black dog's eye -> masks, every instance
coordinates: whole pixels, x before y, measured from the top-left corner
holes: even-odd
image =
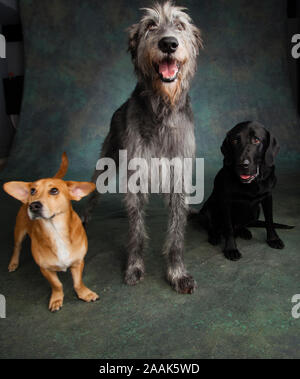
[[[30,193],[32,195],[36,194],[36,189],[35,188],[31,188]]]
[[[156,29],[157,29],[157,24],[154,22],[150,22],[147,27],[148,32],[149,31],[152,31]]]
[[[260,142],[261,142],[259,138],[255,137],[252,139],[252,143],[255,144],[260,144]]]
[[[53,188],[48,192],[52,195],[56,195],[60,192],[59,191],[57,188]]]
[[[235,145],[239,143],[239,139],[237,138],[236,138],[232,140],[232,144],[234,144]]]

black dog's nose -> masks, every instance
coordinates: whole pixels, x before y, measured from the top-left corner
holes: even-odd
[[[158,44],[159,49],[164,53],[174,53],[177,49],[179,45],[179,44],[178,40],[174,37],[165,37],[161,39]]]
[[[41,202],[37,201],[33,202],[29,205],[29,207],[30,211],[34,212],[38,212],[42,209],[42,205]]]
[[[247,159],[245,160],[241,163],[240,164],[241,167],[244,168],[248,168],[248,167],[250,163],[251,162]]]

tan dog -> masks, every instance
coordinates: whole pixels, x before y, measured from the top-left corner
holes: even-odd
[[[73,279],[74,288],[79,298],[87,302],[95,301],[100,297],[84,285],[82,279],[82,274],[84,266],[84,258],[87,252],[87,237],[79,217],[72,207],[71,200],[79,201],[83,197],[95,190],[95,184],[87,182],[62,181],[68,166],[68,159],[64,152],[59,172],[52,178],[39,180],[33,183],[21,182],[9,182],[4,184],[4,190],[10,195],[24,203],[17,216],[14,234],[14,251],[8,268],[10,272],[15,271],[19,264],[19,259],[22,241],[27,233],[30,237],[32,254],[35,261],[39,266],[43,275],[50,283],[52,290],[49,306],[50,312],[58,311],[63,305],[63,288],[56,271],[65,271],[70,267]]]

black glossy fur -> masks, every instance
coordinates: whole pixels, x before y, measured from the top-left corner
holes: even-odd
[[[284,249],[284,244],[277,234],[275,227],[285,229],[290,227],[273,223],[272,190],[276,184],[274,159],[279,150],[277,141],[261,124],[254,122],[244,122],[233,128],[227,135],[221,148],[224,158],[224,165],[215,178],[213,192],[200,211],[200,222],[207,229],[210,243],[217,246],[223,237],[225,238],[225,246],[223,251],[226,258],[230,260],[238,260],[242,256],[236,245],[236,236],[248,240],[252,239],[252,233],[246,228],[250,226],[265,227],[267,232],[267,242],[270,247],[277,249]],[[265,222],[258,221],[261,206],[262,206],[265,218]]]

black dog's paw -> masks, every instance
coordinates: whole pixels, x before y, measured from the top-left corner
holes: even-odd
[[[128,268],[125,275],[125,283],[128,285],[133,286],[137,284],[142,280],[144,279],[144,271],[141,269],[137,267],[131,267],[133,268]]]
[[[177,279],[173,279],[171,283],[173,289],[179,293],[182,294],[193,294],[197,286],[196,282],[191,275],[186,275]]]
[[[238,230],[238,236],[243,239],[246,240],[250,240],[252,239],[252,235],[251,231],[246,228],[242,228]]]
[[[285,246],[283,242],[279,237],[278,239],[272,240],[267,240],[268,245],[272,248],[275,249],[283,249]]]
[[[224,252],[224,256],[228,259],[232,261],[236,261],[240,259],[241,259],[242,255],[239,251],[238,249],[230,249],[226,250],[226,249],[222,252]]]
[[[211,245],[215,246],[220,244],[221,242],[221,235],[216,233],[209,233],[208,237],[208,241]]]

